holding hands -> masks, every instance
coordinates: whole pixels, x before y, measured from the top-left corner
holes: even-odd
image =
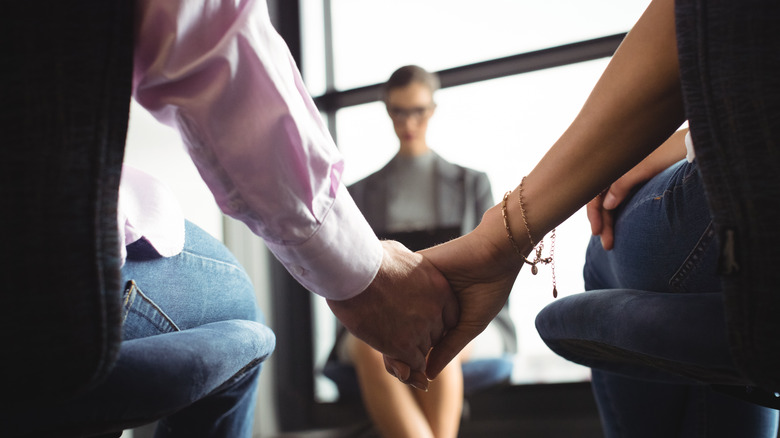
[[[440,337],[431,337],[431,343],[419,345],[431,347],[427,356],[427,365],[422,376],[419,362],[406,362],[398,355],[385,355],[385,364],[389,372],[401,380],[423,389],[427,387],[424,377],[432,379],[473,339],[482,332],[506,302],[522,265],[522,260],[512,247],[505,233],[499,205],[487,211],[480,224],[473,232],[454,240],[419,252],[423,258],[422,263],[434,268],[437,281],[445,278],[457,298],[457,307],[460,313],[457,323],[445,324]],[[639,186],[685,156],[684,138],[687,133],[687,128],[676,132],[654,151],[587,204],[587,212],[593,235],[600,235],[605,249],[612,249],[614,245],[613,215],[616,208]],[[531,249],[526,246],[522,251],[527,255]]]
[[[332,309],[351,331],[385,354],[386,367],[403,381],[427,384],[421,373],[432,378],[471,340],[478,335],[497,314],[506,301],[523,262],[520,253],[527,257],[533,248],[529,240],[537,241],[591,200],[588,211],[593,233],[601,235],[605,249],[613,246],[612,211],[636,185],[647,180],[684,156],[683,133],[668,137],[685,120],[678,64],[673,0],[654,0],[628,34],[574,121],[528,176],[524,191],[525,214],[517,202],[510,203],[508,225],[504,225],[500,204],[488,210],[477,228],[467,235],[398,261],[397,269],[389,269],[394,280],[358,296],[354,300],[374,300],[373,304],[351,313],[352,321],[343,315],[352,300],[331,304]],[[507,228],[514,230],[514,239],[519,245],[516,253],[507,237]],[[608,186],[608,190],[593,200],[598,191]],[[424,320],[424,315],[430,316],[432,323]],[[374,283],[387,277],[383,273]],[[402,279],[404,271],[411,276]]]
[[[460,315],[457,325],[448,330],[438,343],[434,345],[428,357],[426,375],[432,379],[473,339],[482,332],[489,323],[498,313],[507,300],[523,262],[521,258],[514,250],[506,234],[499,206],[495,206],[486,212],[479,226],[472,232],[462,237],[420,252],[448,281],[459,302]],[[688,129],[683,129],[676,132],[652,153],[617,180],[606,190],[587,204],[587,212],[593,234],[600,235],[605,249],[611,249],[614,244],[613,216],[615,208],[623,202],[637,186],[647,181],[685,156],[684,138]],[[531,250],[528,241],[521,240],[521,250],[526,257]],[[517,220],[518,213],[516,209],[511,216]],[[395,364],[394,368],[401,371],[402,365]]]
[[[520,269],[519,255],[515,253],[503,231],[501,212],[494,207],[485,214],[479,226],[473,232],[454,240],[419,252],[440,271],[449,282],[458,299],[460,310],[460,317],[456,325],[446,333],[439,343],[434,346],[428,357],[427,376],[433,380],[442,370],[469,342],[482,332],[503,307],[507,300]]]
[[[349,331],[375,349],[385,354],[385,362],[389,371],[404,382],[423,390],[427,389],[428,381],[425,375],[426,357],[431,347],[439,342],[447,331],[454,327],[458,321],[458,303],[447,280],[432,263],[419,254],[413,253],[398,242],[383,241],[384,257],[378,274],[366,290],[355,297],[344,301],[328,300],[328,304],[334,314]]]
[[[522,263],[503,231],[500,208],[493,207],[485,215],[477,228],[465,236],[414,254],[397,242],[383,241],[385,256],[379,273],[367,290],[354,298],[343,301],[328,300],[329,307],[349,331],[383,354],[387,371],[402,381],[419,389],[427,390],[429,379],[435,378],[450,361],[473,339],[483,331],[505,304]]]

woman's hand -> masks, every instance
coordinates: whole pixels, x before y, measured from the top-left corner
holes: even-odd
[[[441,341],[434,345],[428,357],[426,374],[431,380],[474,338],[485,329],[488,324],[499,312],[506,302],[522,263],[520,256],[514,252],[506,236],[499,209],[495,207],[488,211],[476,230],[462,237],[420,252],[428,261],[440,271],[449,282],[458,299],[460,311],[460,316],[457,325],[446,332]]]
[[[387,355],[396,363],[397,372],[392,373],[401,380],[420,389],[427,389],[428,383],[424,373],[426,369],[426,357],[432,346],[440,340],[445,332],[456,324],[458,316],[458,303],[447,281],[431,263],[419,254],[410,251],[398,242],[382,241],[385,254],[379,272],[367,289],[355,297],[344,301],[326,300],[335,315],[349,331],[375,349]]]
[[[685,157],[686,151],[684,139],[689,129],[685,128],[676,132],[652,153],[613,183],[604,191],[587,204],[587,216],[590,222],[592,234],[600,236],[602,245],[606,251],[614,248],[614,211],[633,191],[638,186],[648,181],[671,165]]]

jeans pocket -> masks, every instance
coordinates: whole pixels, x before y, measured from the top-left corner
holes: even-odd
[[[126,284],[122,299],[123,340],[127,340],[146,337],[180,330],[174,322],[147,296],[143,292],[134,280],[129,280]]]

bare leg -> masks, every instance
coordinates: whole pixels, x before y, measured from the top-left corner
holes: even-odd
[[[386,372],[381,354],[353,336],[349,335],[345,341],[357,372],[362,396],[367,410],[379,432],[386,438],[420,437],[425,438],[456,438],[459,426],[463,397],[463,384],[460,360],[453,361],[431,385],[427,393],[407,386]]]
[[[461,365],[461,356],[459,355],[449,363],[434,381],[430,383],[428,392],[414,390],[413,393],[433,433],[435,438],[453,438],[457,437],[463,405],[463,375]]]

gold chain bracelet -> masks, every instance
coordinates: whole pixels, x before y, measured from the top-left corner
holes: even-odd
[[[509,223],[507,204],[511,191],[506,192],[503,198],[502,207],[502,215],[508,238],[516,253],[522,257],[524,263],[530,265],[532,274],[535,275],[538,273],[538,264],[551,264],[553,291],[553,297],[557,299],[557,285],[555,273],[554,255],[555,245],[556,229],[554,228],[551,235],[551,245],[549,257],[543,258],[542,254],[544,246],[543,238],[538,244],[534,244],[531,231],[527,221],[523,199],[523,184],[526,177],[523,177],[518,190],[518,194],[520,209],[524,225],[526,229],[528,237],[534,253],[534,259],[530,260],[523,254],[513,237]]]

